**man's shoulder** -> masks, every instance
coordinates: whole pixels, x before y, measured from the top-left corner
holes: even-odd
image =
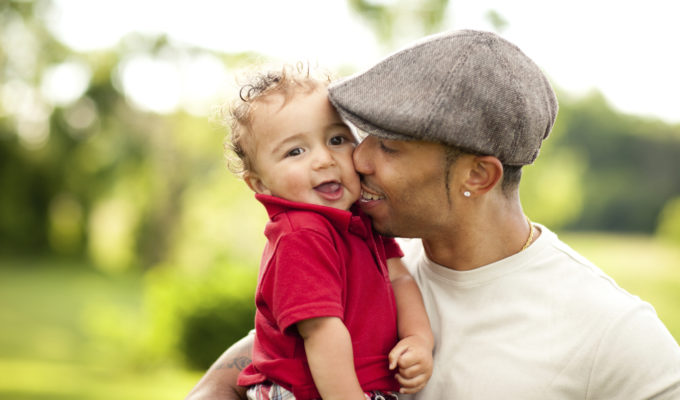
[[[570,298],[569,303],[576,307],[581,306],[593,313],[599,311],[612,317],[618,312],[623,313],[637,307],[651,307],[636,296],[623,289],[615,280],[599,267],[553,234],[553,238],[546,247],[546,251],[536,264],[536,272],[540,273],[541,269],[545,269],[551,278],[546,280],[546,284],[550,285],[556,296],[562,294]]]

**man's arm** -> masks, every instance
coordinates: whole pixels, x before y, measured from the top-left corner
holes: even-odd
[[[246,388],[237,385],[237,377],[242,370],[252,362],[252,350],[254,339],[254,335],[252,332],[234,344],[221,355],[209,369],[187,396],[185,400],[217,399],[236,400],[245,399]]]
[[[415,393],[423,388],[432,374],[433,362],[433,353],[434,340],[429,321],[420,292],[415,281],[399,258],[389,258],[387,262],[397,307],[398,332],[400,340],[389,354],[390,370],[399,367],[396,377],[402,387],[400,392],[408,394]]]

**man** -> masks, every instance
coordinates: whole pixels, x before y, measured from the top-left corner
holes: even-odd
[[[650,306],[619,288],[611,279],[563,243],[546,227],[530,222],[522,211],[518,188],[522,165],[533,163],[556,118],[557,104],[553,90],[539,68],[514,45],[489,32],[459,31],[432,36],[390,56],[367,71],[339,82],[330,87],[330,99],[342,116],[368,135],[354,152],[355,167],[362,176],[362,209],[373,218],[374,227],[383,234],[413,238],[404,245],[404,260],[421,288],[435,338],[433,377],[416,399],[680,399],[680,348]],[[239,360],[247,360],[251,339],[247,337],[225,352],[194,389],[188,398],[238,398],[234,383]]]

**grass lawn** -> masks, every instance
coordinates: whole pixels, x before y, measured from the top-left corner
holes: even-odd
[[[154,368],[133,367],[119,354],[129,354],[131,349],[101,349],[110,345],[98,343],[87,328],[87,315],[98,309],[95,305],[113,305],[126,311],[114,325],[133,324],[136,319],[124,317],[138,315],[143,295],[141,274],[112,277],[99,273],[85,266],[51,260],[0,260],[0,354],[0,399],[156,399],[183,398],[203,374],[172,363]],[[680,339],[680,247],[661,243],[645,236],[571,233],[560,235],[562,239],[609,274],[625,289],[651,303],[676,339]]]
[[[144,370],[127,366],[115,355],[118,349],[100,350],[88,334],[85,317],[94,305],[115,304],[133,314],[138,312],[142,299],[142,281],[139,274],[113,278],[94,271],[86,266],[63,262],[27,260],[15,261],[0,260],[0,363],[0,399],[157,399],[182,398],[200,378],[201,373],[186,371],[176,366],[167,366]]]

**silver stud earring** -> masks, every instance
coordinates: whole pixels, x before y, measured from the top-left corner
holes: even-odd
[[[463,192],[463,194],[464,196],[469,198],[471,196],[471,192],[466,190],[466,191]]]

